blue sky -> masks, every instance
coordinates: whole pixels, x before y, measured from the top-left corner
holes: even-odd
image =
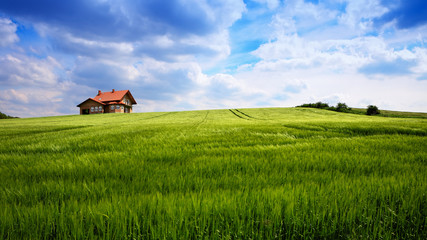
[[[344,102],[353,107],[365,107],[372,103],[381,109],[419,111],[427,112],[427,1],[423,0],[237,0],[81,0],[67,1],[45,0],[1,0],[0,5],[0,111],[13,116],[26,117],[78,114],[77,104],[96,94],[98,89],[104,91],[130,89],[139,104],[134,109],[138,112],[257,107],[290,107],[309,102],[322,101],[332,104]]]

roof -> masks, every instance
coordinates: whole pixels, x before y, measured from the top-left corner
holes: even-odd
[[[91,100],[103,105],[107,105],[106,104],[102,102],[92,98],[89,98],[87,99],[78,105],[76,106],[79,107],[84,103],[90,100]]]
[[[84,101],[78,105],[76,106],[79,107],[84,103],[90,100],[91,100],[103,105],[116,104],[121,104],[125,105],[125,104],[122,100],[127,94],[131,102],[131,104],[137,104],[135,100],[129,90],[123,90],[115,91],[114,89],[110,92],[104,92],[98,91],[98,94],[93,98],[89,98]]]
[[[98,95],[95,96],[94,99],[98,100],[105,103],[106,102],[113,102],[111,101],[120,102],[127,93],[132,103],[133,104],[137,104],[135,100],[131,94],[129,90],[125,90],[115,91],[113,88],[113,91],[109,92],[103,92],[99,91]]]

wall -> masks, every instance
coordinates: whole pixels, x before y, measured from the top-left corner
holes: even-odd
[[[121,107],[118,109],[116,109],[117,104],[114,104],[114,109],[111,109],[111,105],[108,105],[104,106],[96,102],[92,101],[87,101],[80,106],[80,113],[82,116],[84,108],[85,109],[89,109],[89,114],[109,113],[123,113],[125,112],[125,108],[129,109],[129,113],[133,113],[132,106],[130,106],[118,105]],[[99,112],[92,112],[90,111],[91,107],[98,107],[101,106],[103,107],[103,111]],[[122,106],[123,106],[123,110],[122,107]]]
[[[97,111],[99,112],[92,112],[90,111],[91,107],[99,107],[99,106],[103,107],[104,106],[96,102],[92,101],[87,101],[81,105],[80,106],[80,114],[83,114],[83,109],[89,109],[89,114],[95,114],[104,113],[104,107],[101,112]]]
[[[121,109],[122,105],[118,105],[120,106],[120,109],[116,109],[117,104],[112,105],[106,106],[106,109],[108,106],[108,112],[111,113],[124,113],[124,109]],[[111,106],[114,106],[114,109],[111,109]]]

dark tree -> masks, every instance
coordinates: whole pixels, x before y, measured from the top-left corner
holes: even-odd
[[[348,112],[346,111],[352,110],[344,103],[338,103],[336,107],[336,111],[341,112]]]
[[[17,117],[13,117],[5,114],[1,112],[0,113],[0,119],[7,119],[11,118],[15,118]]]
[[[377,106],[373,105],[369,105],[367,108],[367,113],[365,114],[369,115],[373,115],[380,114],[380,111]]]

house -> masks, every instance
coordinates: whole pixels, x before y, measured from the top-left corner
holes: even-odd
[[[99,90],[97,95],[93,98],[89,98],[76,106],[80,108],[80,115],[87,114],[112,113],[131,113],[133,105],[137,104],[135,100],[129,90],[115,91],[113,88],[111,92],[102,92]]]

